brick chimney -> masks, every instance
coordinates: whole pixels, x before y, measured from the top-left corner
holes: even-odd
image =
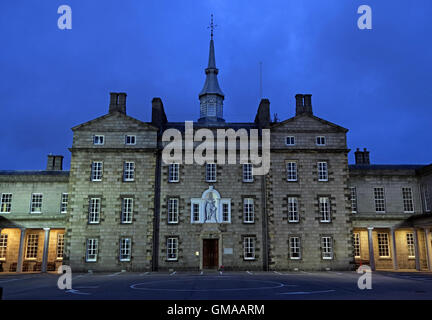
[[[109,113],[118,112],[122,112],[120,113],[126,114],[126,93],[118,93],[112,92],[111,91],[110,96]]]
[[[157,97],[154,97],[152,101],[152,124],[157,127],[160,128],[167,123],[167,119],[161,98]]]
[[[355,153],[355,163],[358,165],[370,165],[370,153],[365,147],[363,151],[361,151],[358,147]]]
[[[262,99],[259,105],[259,106],[255,119],[255,123],[256,123],[262,127],[267,127],[270,123],[270,101],[267,99]]]
[[[64,157],[61,155],[55,155],[49,154],[48,157],[46,170],[49,171],[62,171],[63,159]]]
[[[298,94],[295,96],[296,100],[296,116],[303,113],[312,115],[312,111],[311,94]]]

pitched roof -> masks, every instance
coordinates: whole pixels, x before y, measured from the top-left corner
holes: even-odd
[[[275,128],[294,121],[302,117],[308,117],[316,120],[324,124],[332,127],[339,131],[344,132],[348,132],[348,129],[345,128],[323,119],[313,115],[305,113],[303,113],[293,117],[277,123],[273,123],[270,128]]]

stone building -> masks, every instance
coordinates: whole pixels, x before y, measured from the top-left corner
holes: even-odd
[[[62,263],[72,266],[73,271],[95,271],[198,270],[222,267],[226,270],[351,270],[357,265],[368,264],[374,269],[392,269],[431,270],[431,220],[432,165],[371,165],[368,150],[355,152],[356,164],[348,165],[347,129],[314,116],[311,94],[298,94],[295,98],[295,117],[279,122],[270,121],[270,102],[266,99],[261,100],[253,123],[226,122],[223,115],[224,94],[219,85],[215,56],[214,42],[212,37],[204,86],[199,94],[200,115],[196,122],[191,123],[193,136],[202,128],[215,135],[221,130],[232,129],[236,132],[247,132],[246,137],[252,139],[253,132],[259,132],[261,153],[265,131],[270,131],[270,171],[264,175],[253,175],[256,168],[251,162],[240,162],[241,149],[236,145],[236,164],[223,164],[208,160],[203,163],[166,162],[163,151],[170,141],[163,138],[167,131],[177,132],[182,140],[191,135],[185,122],[169,122],[160,98],[153,98],[151,122],[144,122],[126,115],[126,93],[111,93],[107,114],[73,128],[70,171],[62,171],[62,156],[49,156],[47,171],[0,171],[0,261],[4,271],[50,271]],[[180,146],[183,154],[200,148],[199,138],[191,146],[186,142]]]

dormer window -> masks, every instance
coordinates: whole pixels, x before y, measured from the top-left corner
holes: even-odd
[[[93,144],[96,145],[103,145],[104,143],[104,136],[102,135],[94,135],[93,138]]]
[[[294,146],[295,144],[295,137],[293,136],[287,136],[285,142],[287,146]]]
[[[125,138],[125,144],[128,145],[135,145],[136,143],[136,136],[134,135],[126,135]]]
[[[316,137],[316,145],[319,146],[325,146],[326,144],[326,137],[324,136],[320,136]]]

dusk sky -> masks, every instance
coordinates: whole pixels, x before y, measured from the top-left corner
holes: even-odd
[[[259,62],[263,61],[263,94],[270,100],[271,114],[277,113],[279,119],[284,120],[295,115],[295,93],[311,93],[314,115],[349,129],[348,136],[351,164],[355,147],[367,147],[371,152],[371,162],[378,164],[432,164],[432,92],[431,88],[432,66],[432,0],[405,1],[289,0],[207,0],[155,1],[133,0],[116,1],[38,0],[15,1],[9,0],[0,3],[0,37],[2,41],[0,53],[0,107],[1,115],[0,138],[1,149],[0,170],[45,170],[47,153],[65,155],[65,168],[69,169],[72,134],[71,127],[106,114],[108,110],[109,92],[127,92],[127,114],[143,121],[151,121],[151,98],[161,96],[169,121],[197,120],[199,116],[199,93],[205,81],[204,70],[207,64],[210,32],[207,28],[212,12],[218,26],[215,32],[216,63],[219,70],[219,83],[225,95],[224,118],[229,122],[253,121],[259,102]],[[359,30],[357,26],[357,8],[364,3],[373,9],[373,30]],[[57,8],[64,3],[72,7],[72,30],[59,30]]]

